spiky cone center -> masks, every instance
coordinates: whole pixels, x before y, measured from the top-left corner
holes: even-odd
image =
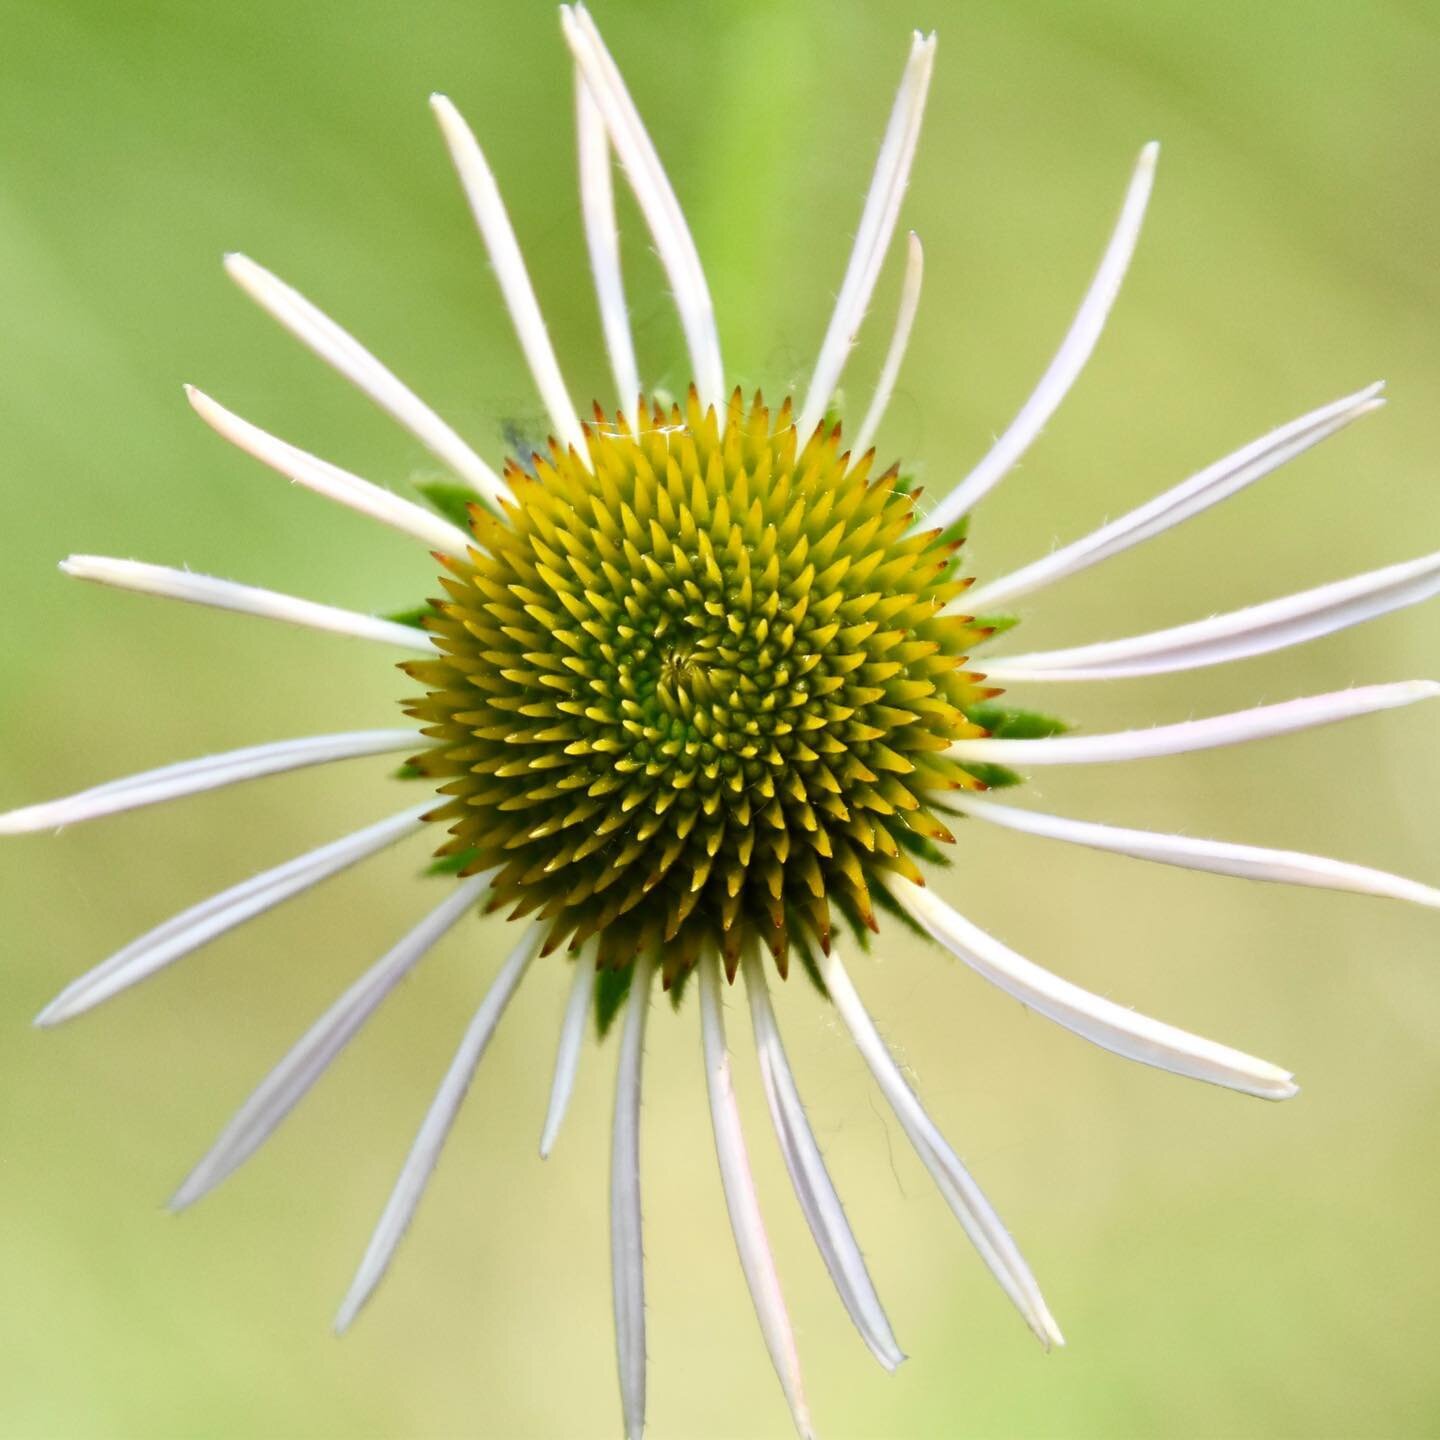
[[[909,535],[915,505],[892,470],[871,479],[873,453],[852,464],[836,426],[820,426],[801,448],[787,403],[773,418],[758,394],[748,410],[735,392],[722,439],[713,409],[642,404],[639,432],[599,411],[586,431],[591,469],[552,442],[549,455],[505,470],[516,501],[498,516],[473,506],[474,549],[467,560],[448,560],[429,625],[439,656],[403,667],[428,693],[407,708],[432,744],[413,760],[445,797],[429,817],[450,830],[440,855],[462,858],[466,874],[494,868],[491,905],[548,922],[546,949],[596,940],[600,965],[623,970],[644,950],[659,955],[667,984],[691,968],[706,944],[718,946],[732,974],[746,943],[763,942],[785,975],[791,944],[803,935],[826,949],[837,917],[874,929],[878,871],[920,875],[910,853],[954,837],[927,805],[927,796],[980,784],[942,753],[953,740],[984,733],[964,712],[992,693],[964,661],[983,633],[967,617],[939,614],[966,586],[956,573],[957,547],[934,531]]]

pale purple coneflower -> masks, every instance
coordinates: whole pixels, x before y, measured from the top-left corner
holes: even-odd
[[[516,236],[483,153],[459,112],[441,95],[431,101],[556,438],[531,467],[491,465],[351,335],[258,263],[232,254],[225,268],[250,296],[416,437],[472,494],[473,509],[411,502],[267,433],[191,387],[190,404],[216,432],[287,478],[396,529],[442,561],[448,595],[419,626],[152,564],[74,555],[61,568],[74,577],[399,647],[429,693],[406,712],[425,725],[307,737],[184,762],[0,816],[0,835],[52,829],[304,766],[404,752],[441,794],[240,883],[156,927],[68,986],[38,1017],[45,1026],[75,1017],[244,922],[403,839],[448,820],[454,889],[319,1017],[249,1099],[173,1196],[177,1210],[196,1202],[259,1148],[406,975],[467,914],[504,904],[528,919],[473,1017],[421,1127],[336,1322],[346,1329],[380,1281],[411,1219],[489,1041],[531,963],[564,947],[573,968],[540,1146],[547,1155],[559,1135],[600,984],[621,1007],[610,1194],[615,1321],[625,1432],[638,1438],[646,1420],[646,1356],[639,1106],[646,1025],[656,975],[677,986],[698,971],[701,1047],[724,1197],[762,1334],[800,1434],[812,1433],[796,1346],[751,1174],[725,1036],[721,979],[745,979],[764,1096],[798,1203],[857,1332],[887,1370],[903,1358],[808,1121],[771,1004],[765,950],[782,978],[794,953],[832,1004],[937,1187],[1023,1319],[1047,1349],[1063,1338],[1018,1247],[893,1060],[836,950],[829,917],[878,930],[872,901],[898,910],[964,962],[1037,1012],[1126,1058],[1272,1100],[1297,1093],[1288,1071],[1084,991],[1012,951],[948,905],[916,864],[953,839],[941,815],[1196,870],[1440,905],[1436,888],[1336,859],[1067,819],[979,796],[1000,768],[1136,761],[1271,737],[1435,697],[1433,681],[1368,686],[1155,728],[1075,736],[992,702],[1005,686],[1135,677],[1190,670],[1288,647],[1425,599],[1440,589],[1440,557],[1430,556],[1188,625],[1049,652],[999,654],[963,669],[1004,606],[1157,535],[1227,498],[1383,403],[1374,385],[1283,425],[1118,519],[1008,575],[972,587],[955,577],[955,530],[1034,442],[1093,352],[1138,240],[1159,152],[1145,145],[1093,282],[1035,393],[966,478],[920,513],[893,471],[872,479],[870,447],[895,385],[920,298],[923,250],[911,233],[892,340],[849,452],[830,413],[898,223],[931,78],[936,40],[915,35],[830,322],[795,418],[728,395],[714,310],[697,249],[654,145],[590,16],[578,5],[561,12],[575,67],[581,210],[615,390],[610,414],[582,421],[561,374]],[[644,400],[621,272],[612,183],[614,157],[630,183],[676,302],[694,383],[688,405],[664,407]]]

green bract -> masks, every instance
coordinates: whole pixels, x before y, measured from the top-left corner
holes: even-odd
[[[667,982],[688,971],[707,942],[719,947],[732,971],[746,942],[762,941],[786,974],[790,943],[802,930],[828,949],[834,913],[874,929],[874,875],[884,868],[921,878],[906,849],[953,838],[923,797],[981,783],[942,753],[953,740],[985,733],[965,712],[993,694],[964,661],[985,632],[966,617],[938,613],[966,587],[955,573],[956,542],[912,529],[915,498],[895,488],[896,469],[871,479],[872,455],[852,463],[836,427],[820,426],[801,450],[787,404],[773,418],[758,395],[747,411],[737,390],[722,438],[713,409],[647,406],[638,435],[621,417],[587,427],[590,466],[555,445],[527,471],[512,463],[504,476],[517,497],[501,517],[472,508],[476,547],[468,561],[447,560],[446,599],[426,622],[441,657],[404,666],[429,692],[408,707],[434,744],[413,759],[446,799],[430,816],[451,829],[441,854],[465,856],[465,873],[493,870],[493,904],[548,920],[547,949],[596,939],[601,966],[624,969],[645,949],[659,955]]]

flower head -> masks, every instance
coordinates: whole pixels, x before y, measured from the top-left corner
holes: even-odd
[[[376,617],[157,565],[75,555],[62,568],[80,578],[345,634],[408,652],[408,725],[287,740],[187,762],[0,816],[0,835],[45,830],[333,759],[401,755],[410,808],[238,884],[151,930],[66,988],[39,1018],[46,1025],[75,1017],[245,921],[410,835],[429,833],[446,897],[350,986],[267,1076],[175,1194],[176,1209],[197,1201],[258,1149],[440,936],[480,909],[521,923],[425,1117],[336,1323],[347,1328],[382,1277],[411,1219],[493,1032],[532,963],[568,964],[572,975],[540,1150],[554,1146],[577,1073],[587,1021],[620,1019],[610,1191],[615,1324],[626,1432],[644,1430],[646,1345],[639,1136],[645,1034],[656,977],[678,998],[694,980],[719,1170],[743,1272],[797,1430],[811,1432],[796,1348],[752,1180],[725,1039],[724,983],[743,982],[774,1131],[799,1203],[844,1306],[879,1363],[892,1370],[903,1358],[810,1127],[770,1003],[770,983],[803,970],[849,1032],[941,1194],[1024,1321],[1048,1349],[1062,1335],[1018,1247],[891,1057],[840,957],[841,941],[907,922],[1036,1012],[1129,1059],[1272,1100],[1297,1093],[1288,1071],[1098,997],[1024,959],[955,910],[932,884],[965,819],[1183,867],[1440,905],[1440,890],[1336,859],[1081,822],[990,797],[1032,767],[1146,759],[1272,736],[1434,697],[1440,686],[1420,681],[1352,689],[1137,731],[1084,735],[1009,698],[1008,689],[1190,670],[1283,648],[1423,599],[1440,590],[1440,556],[1427,557],[1191,624],[1054,652],[990,654],[1012,603],[1197,515],[1382,404],[1377,385],[1320,408],[1225,457],[1146,504],[1009,575],[973,583],[961,564],[968,517],[1039,435],[1096,345],[1141,230],[1158,151],[1144,147],[1092,285],[1036,391],[968,476],[933,503],[870,449],[901,366],[920,295],[923,252],[911,234],[894,332],[873,400],[854,427],[830,412],[898,221],[934,62],[935,38],[914,37],[835,308],[805,394],[773,406],[729,388],[701,259],[654,146],[590,17],[577,5],[561,15],[575,63],[582,215],[616,388],[583,422],[565,384],[497,186],[476,140],[449,100],[431,100],[554,430],[546,450],[493,466],[346,331],[260,265],[232,255],[226,269],[248,293],[429,448],[459,483],[423,486],[421,505],[277,439],[193,389],[190,403],[217,432],[284,476],[405,533],[439,561],[441,595],[406,617]],[[628,178],[675,297],[694,381],[680,403],[643,391],[621,275],[612,184],[613,157]]]

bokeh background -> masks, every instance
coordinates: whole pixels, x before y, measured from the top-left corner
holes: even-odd
[[[1174,623],[1420,553],[1440,539],[1440,14],[1429,0],[1307,3],[689,3],[606,0],[597,13],[663,152],[709,268],[733,377],[776,393],[803,382],[836,290],[911,26],[940,28],[940,62],[905,219],[927,242],[926,298],[882,447],[913,460],[935,493],[960,476],[1029,393],[1094,267],[1139,144],[1163,139],[1160,180],[1140,254],[1095,361],[1042,441],[978,516],[972,558],[983,576],[1031,559],[1299,412],[1385,376],[1392,406],[1219,510],[1024,605],[1027,649]],[[306,732],[390,724],[405,682],[362,645],[70,584],[54,567],[72,549],[185,565],[359,608],[398,609],[434,588],[415,547],[289,487],[217,440],[186,411],[178,385],[192,379],[270,429],[400,489],[429,459],[230,287],[217,261],[237,247],[276,269],[357,333],[493,457],[544,420],[424,100],[443,88],[468,112],[499,175],[575,395],[610,397],[577,216],[568,60],[550,3],[4,0],[0,88],[1,808],[200,753]],[[1071,1341],[1043,1357],[970,1251],[825,1008],[799,983],[779,997],[800,1084],[910,1363],[887,1379],[850,1332],[790,1196],[763,1110],[741,1008],[731,1026],[755,1161],[821,1432],[831,1437],[1422,1436],[1439,1429],[1440,921],[1387,903],[1196,876],[968,827],[945,890],[977,921],[1086,986],[1294,1067],[1305,1091],[1275,1107],[1122,1063],[1029,1015],[944,956],[891,932],[858,983],[927,1100],[1019,1237]],[[567,1134],[546,1166],[534,1154],[565,975],[540,965],[510,1012],[391,1280],[343,1344],[327,1327],[425,1105],[505,942],[498,922],[455,932],[253,1163],[193,1213],[171,1220],[161,1202],[250,1088],[326,1003],[439,894],[415,843],[240,931],[72,1027],[42,1035],[27,1022],[63,983],[174,909],[402,804],[379,764],[353,763],[3,846],[0,873],[0,1433],[12,1437],[604,1437],[618,1434],[604,1202],[613,1046],[589,1048]],[[1034,799],[1065,814],[1326,851],[1440,881],[1440,733],[1425,707],[1235,752],[1044,775]],[[730,1243],[711,1149],[694,1009],[653,1017],[644,1139],[654,1440],[789,1433]],[[1063,688],[1039,697],[1093,730],[1186,717],[1361,682],[1440,673],[1440,611],[1431,606],[1278,656],[1175,679]],[[646,378],[678,388],[689,378],[661,277],[627,198],[626,272]],[[862,406],[889,333],[896,255],[846,383]]]

